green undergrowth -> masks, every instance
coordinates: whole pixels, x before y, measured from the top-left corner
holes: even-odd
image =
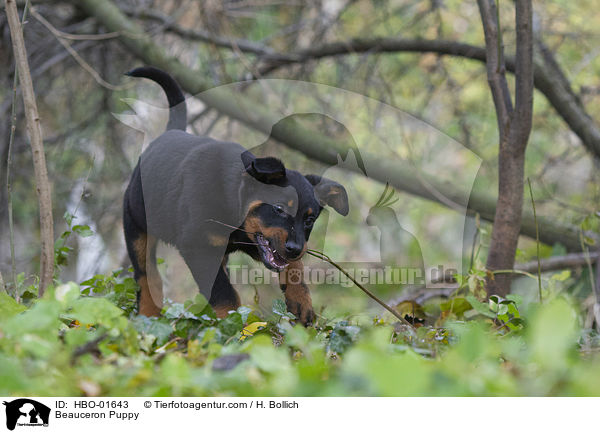
[[[483,303],[472,295],[454,297],[436,304],[436,319],[415,329],[400,324],[390,316],[374,317],[370,323],[320,318],[311,329],[295,325],[282,300],[274,300],[271,314],[263,315],[244,305],[224,319],[218,319],[201,294],[184,304],[167,302],[160,318],[148,318],[134,314],[136,282],[117,273],[105,276],[99,275],[81,284],[67,283],[49,289],[40,300],[31,293],[17,301],[5,292],[0,293],[0,395],[65,396],[69,395],[170,396],[511,396],[532,395],[600,395],[600,366],[594,347],[595,335],[582,331],[580,315],[566,298],[559,296],[529,306],[523,313],[518,296],[507,299],[495,297]],[[36,290],[32,285],[20,295]]]

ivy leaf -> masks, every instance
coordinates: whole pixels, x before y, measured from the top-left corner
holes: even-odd
[[[134,319],[133,324],[137,331],[143,334],[155,336],[156,345],[161,346],[166,343],[173,332],[173,328],[169,323],[165,323],[163,318],[153,318],[142,316],[138,316]]]
[[[225,337],[230,337],[240,332],[243,328],[243,323],[242,316],[238,312],[234,312],[229,315],[218,323],[217,327]]]
[[[282,316],[286,315],[287,311],[287,309],[286,305],[284,301],[280,299],[274,299],[273,304],[272,311],[276,314],[280,316]]]

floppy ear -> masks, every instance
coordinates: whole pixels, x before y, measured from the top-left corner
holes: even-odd
[[[286,170],[284,165],[279,159],[272,157],[256,158],[250,151],[246,151],[240,155],[246,172],[259,181],[265,183],[269,184],[281,182],[286,176]]]
[[[314,188],[315,196],[322,206],[329,206],[336,210],[341,215],[346,216],[349,211],[348,196],[344,187],[340,184],[332,180],[315,175],[306,175],[307,180],[312,184]]]

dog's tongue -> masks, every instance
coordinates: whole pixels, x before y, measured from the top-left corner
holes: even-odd
[[[256,238],[258,242],[265,252],[266,260],[273,266],[282,270],[288,263],[279,253],[272,248],[267,240],[261,235],[257,235]]]
[[[287,265],[287,261],[282,257],[275,251],[271,250],[273,255],[273,263],[279,267],[283,267],[283,266]]]

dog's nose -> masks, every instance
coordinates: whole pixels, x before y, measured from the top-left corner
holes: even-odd
[[[288,258],[293,259],[298,257],[301,253],[303,248],[302,246],[295,242],[288,241],[285,245],[286,254]]]

